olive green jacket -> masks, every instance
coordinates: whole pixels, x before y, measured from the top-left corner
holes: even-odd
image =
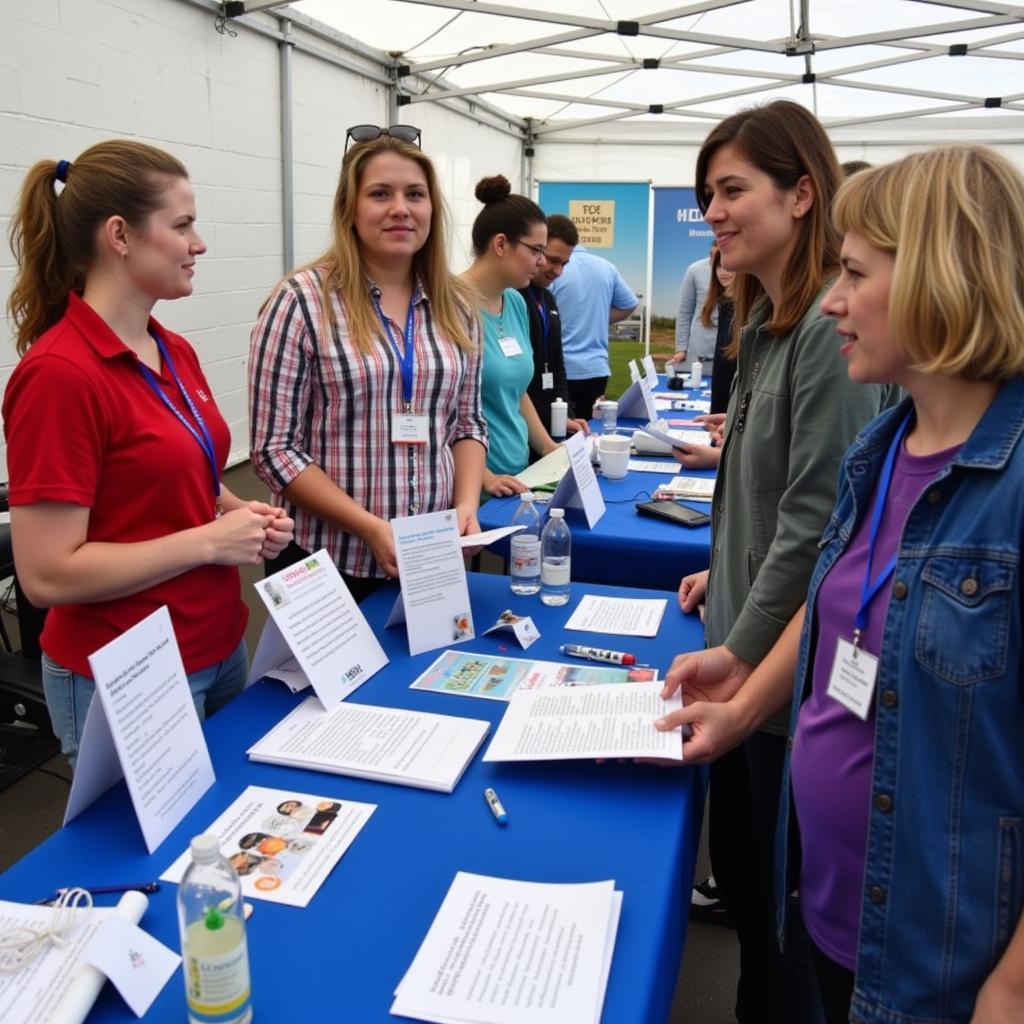
[[[889,386],[854,384],[849,379],[834,323],[819,310],[825,287],[790,334],[777,336],[762,328],[770,310],[766,299],[757,304],[740,336],[738,364],[728,408],[725,438],[712,505],[712,555],[706,602],[705,629],[707,646],[725,644],[733,653],[754,665],[761,661],[804,600],[818,553],[818,542],[833,509],[841,457],[861,427],[893,402]],[[769,724],[770,731],[786,732],[788,712]]]

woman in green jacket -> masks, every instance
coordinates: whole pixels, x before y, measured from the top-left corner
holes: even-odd
[[[861,426],[884,408],[884,387],[850,383],[833,324],[818,307],[838,264],[840,240],[829,219],[829,206],[842,177],[832,146],[819,122],[802,105],[780,101],[733,115],[717,126],[705,140],[697,160],[698,200],[718,242],[723,267],[736,275],[733,286],[739,352],[714,497],[710,571],[686,577],[680,585],[680,603],[688,612],[705,603],[706,643],[714,661],[742,681],[774,644],[804,598],[817,555],[817,544],[833,507],[839,460]],[[815,1022],[822,1019],[809,944],[798,928],[783,957],[776,952],[773,934],[772,845],[785,748],[786,721],[780,717],[714,765],[711,772],[710,849],[714,877],[736,925],[741,947],[741,974],[737,999],[738,1022]],[[676,659],[675,671],[696,671],[697,660],[685,654]]]

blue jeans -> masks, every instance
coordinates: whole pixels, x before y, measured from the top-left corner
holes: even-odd
[[[42,654],[42,682],[53,731],[60,741],[63,752],[74,770],[82,730],[96,687],[92,678],[75,673]],[[227,658],[204,669],[188,674],[187,679],[200,721],[218,710],[244,689],[248,673],[248,657],[244,638]]]

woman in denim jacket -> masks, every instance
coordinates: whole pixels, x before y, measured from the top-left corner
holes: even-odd
[[[770,653],[737,692],[708,661],[693,681],[667,677],[666,693],[682,686],[692,704],[658,722],[660,728],[693,727],[683,746],[688,761],[712,760],[759,726],[793,694],[786,789],[780,815],[777,891],[784,893],[798,881],[828,1020],[909,1024],[1024,1022],[1024,584],[1021,573],[1024,496],[1024,178],[1005,159],[980,146],[934,150],[856,175],[837,196],[833,215],[844,236],[841,277],[821,305],[836,321],[852,380],[899,383],[910,397],[862,430],[841,468],[836,507],[823,538],[807,601]],[[801,865],[797,875],[791,841],[798,822]]]

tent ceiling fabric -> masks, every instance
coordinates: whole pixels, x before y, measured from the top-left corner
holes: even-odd
[[[609,122],[670,123],[691,133],[747,105],[784,97],[804,103],[830,128],[914,118],[999,118],[1017,141],[1024,135],[1024,4],[978,0],[706,0],[668,8],[662,4],[608,0],[521,0],[377,0],[361,5],[325,0],[304,0],[289,6],[389,54],[410,71],[397,80],[404,103],[415,105],[447,96],[477,97],[527,121],[530,134],[540,138]]]

